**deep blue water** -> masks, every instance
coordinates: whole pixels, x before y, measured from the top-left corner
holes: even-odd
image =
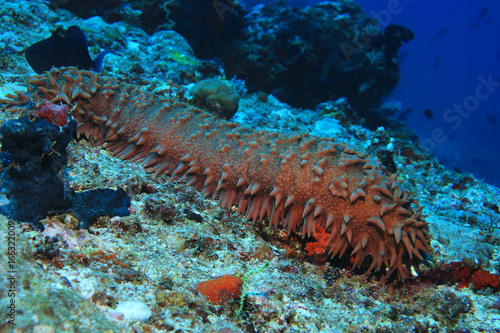
[[[492,0],[466,1],[399,0],[357,0],[367,14],[376,18],[380,18],[379,23],[384,27],[388,24],[399,24],[409,28],[415,33],[415,38],[400,49],[400,61],[401,75],[399,84],[387,99],[402,102],[402,110],[412,109],[405,121],[417,134],[419,138],[438,158],[445,166],[473,173],[477,177],[495,185],[500,186],[500,131],[500,22],[497,17],[500,12],[500,1]],[[312,0],[288,0],[290,5],[302,7],[320,2]],[[267,2],[264,0],[244,0],[240,1],[248,6]],[[433,115],[431,119],[424,114],[424,110],[430,110]],[[387,10],[393,5],[392,14]]]

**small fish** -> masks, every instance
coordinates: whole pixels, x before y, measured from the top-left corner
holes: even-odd
[[[437,56],[434,63],[434,70],[437,70],[439,68],[440,62],[440,56]]]
[[[436,35],[430,38],[428,44],[431,45],[435,40],[440,38],[444,36],[448,33],[448,28],[446,27],[444,27],[436,33]]]
[[[429,119],[433,119],[433,112],[429,109],[425,109],[423,112],[424,116]]]
[[[497,125],[498,123],[496,116],[493,114],[487,114],[487,121],[492,125]]]
[[[397,116],[396,114],[396,119],[400,120],[401,121],[405,121],[409,114],[412,113],[413,110],[411,108],[401,111]]]
[[[481,25],[477,23],[472,23],[468,25],[468,28],[471,29],[477,29],[481,27]]]
[[[445,27],[438,31],[438,32],[435,37],[436,38],[440,38],[444,36],[448,33],[448,29],[449,28]]]
[[[399,53],[398,56],[398,60],[401,61],[407,57],[409,53],[408,50],[406,50],[404,51]]]
[[[104,56],[109,53],[115,53],[112,51],[102,51],[93,61],[89,54],[86,38],[82,30],[76,26],[71,26],[66,31],[65,36],[61,36],[61,32],[58,28],[50,38],[38,42],[28,47],[25,52],[25,57],[28,63],[35,72],[39,74],[49,70],[53,67],[57,67],[76,66],[80,69],[92,70],[100,73]]]
[[[487,15],[489,11],[489,7],[482,7],[479,11],[477,17],[478,20],[482,20]]]

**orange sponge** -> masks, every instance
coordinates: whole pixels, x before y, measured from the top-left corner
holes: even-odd
[[[225,275],[218,278],[199,283],[196,289],[199,292],[208,300],[215,305],[220,305],[232,299],[235,299],[241,296],[241,288],[243,281],[238,277],[231,275]]]

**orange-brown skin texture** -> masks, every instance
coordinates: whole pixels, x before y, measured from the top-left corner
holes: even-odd
[[[361,267],[365,261],[369,271],[388,268],[388,275],[397,272],[400,278],[407,276],[410,264],[417,268],[423,252],[430,253],[428,227],[422,216],[422,208],[395,176],[385,177],[379,159],[368,157],[344,143],[339,144],[332,139],[304,135],[286,136],[276,132],[256,131],[244,126],[218,119],[204,111],[171,98],[136,88],[103,75],[67,68],[29,78],[27,92],[7,96],[11,99],[2,101],[13,112],[18,112],[30,102],[45,99],[73,106],[72,114],[79,124],[77,134],[91,138],[118,157],[136,161],[157,174],[164,172],[173,176],[172,180],[182,180],[219,200],[223,208],[238,204],[238,211],[255,220],[262,220],[266,215],[274,227],[284,226],[290,232],[295,231],[302,237],[314,234],[318,224],[329,232],[328,251],[332,257],[350,253],[354,258],[354,267]]]

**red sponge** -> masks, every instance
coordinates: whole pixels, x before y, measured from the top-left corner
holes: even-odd
[[[231,275],[225,275],[216,279],[210,280],[203,282],[199,283],[196,289],[208,300],[215,305],[220,305],[232,299],[240,298],[241,294],[241,288],[243,281],[238,277]]]

